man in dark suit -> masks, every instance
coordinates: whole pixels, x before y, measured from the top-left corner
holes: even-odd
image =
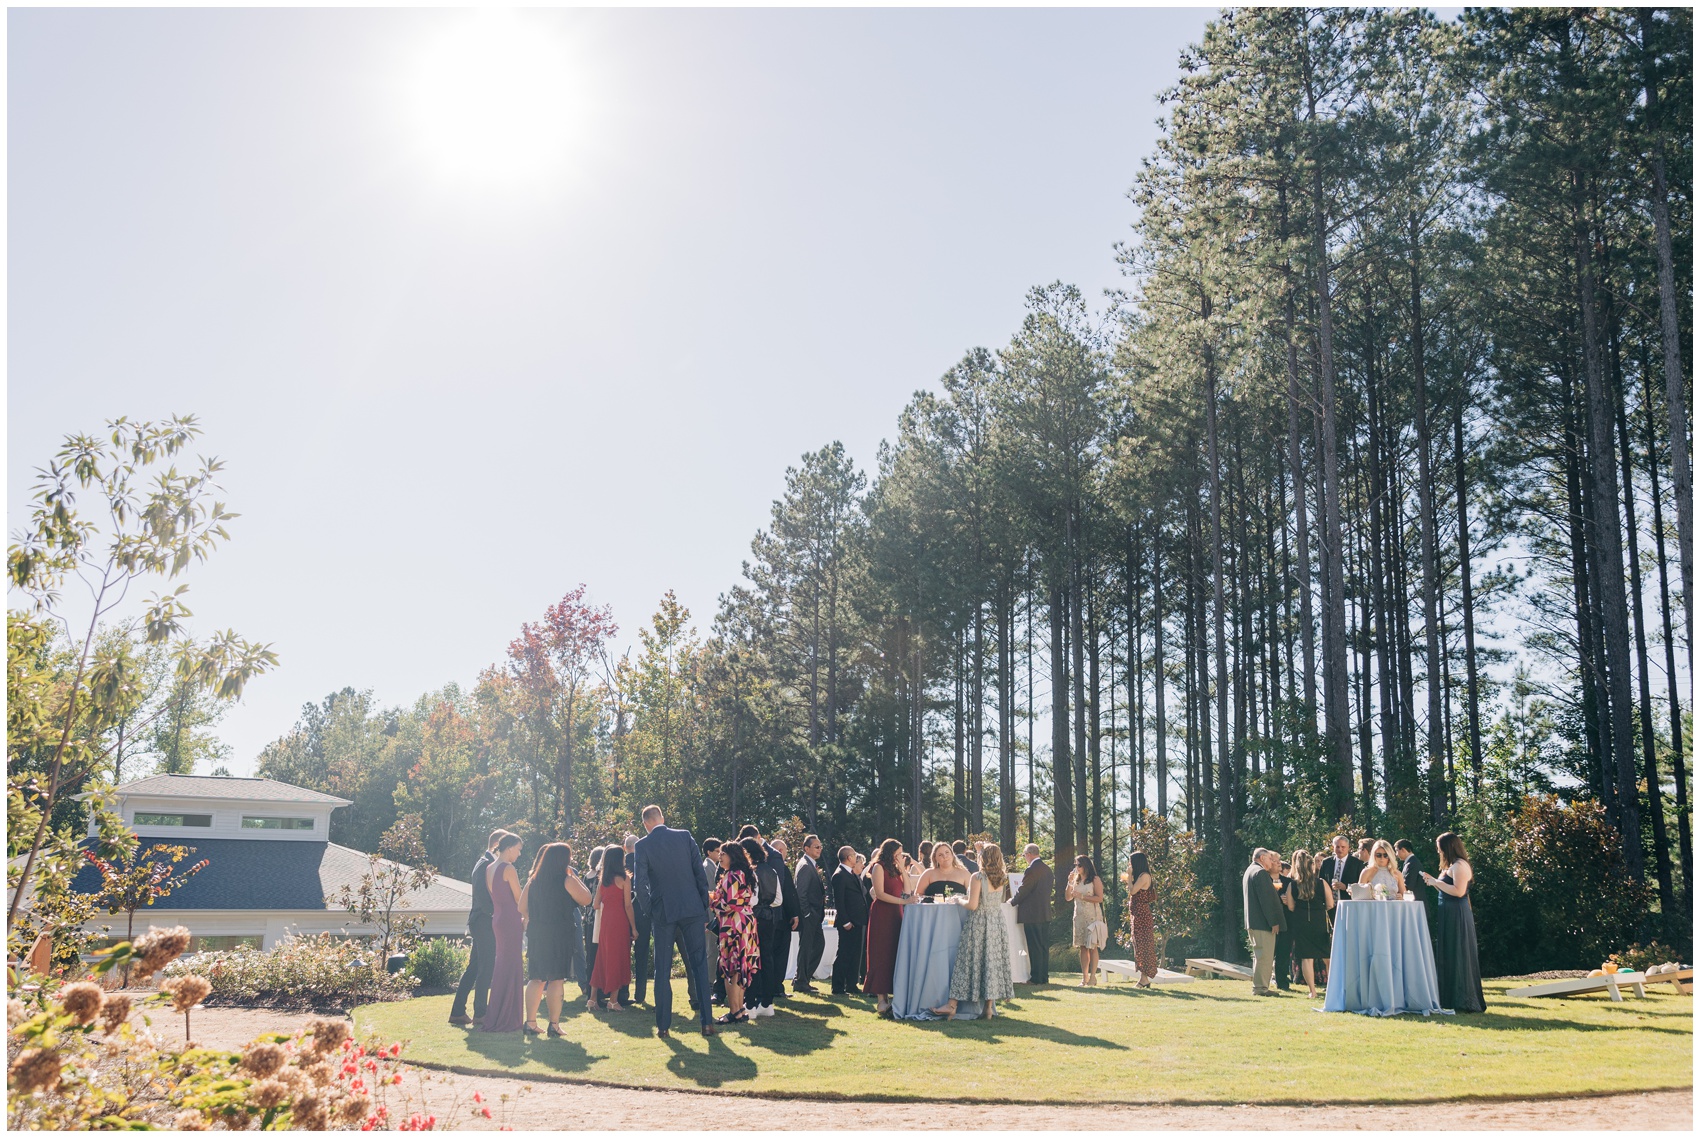
[[[1394,846],[1395,855],[1399,862],[1400,870],[1407,892],[1411,893],[1417,900],[1426,904],[1430,901],[1430,890],[1422,878],[1422,868],[1418,862],[1414,849],[1406,839],[1399,839]]]
[[[859,990],[868,910],[868,904],[861,879],[853,869],[857,855],[852,846],[844,845],[838,851],[838,866],[830,879],[831,894],[835,911],[834,926],[839,935],[837,952],[833,965],[831,989],[833,995],[849,995]]]
[[[1030,963],[1030,984],[1048,984],[1048,958],[1050,942],[1051,899],[1053,882],[1052,870],[1042,861],[1039,846],[1030,843],[1024,850],[1027,865],[1020,888],[1009,902],[1016,908],[1018,923],[1023,927]]]
[[[1273,875],[1279,871],[1279,855],[1260,847],[1253,851],[1252,862],[1242,877],[1244,923],[1252,941],[1253,961],[1253,994],[1259,996],[1279,994],[1270,986],[1277,935],[1284,924],[1284,910],[1275,887]]]
[[[1333,841],[1333,855],[1322,860],[1318,868],[1318,876],[1329,884],[1338,900],[1347,897],[1347,886],[1358,883],[1365,866],[1364,862],[1352,854],[1350,840],[1344,835],[1339,835]]]
[[[658,1037],[670,1038],[672,995],[670,979],[674,944],[678,942],[684,959],[689,990],[695,994],[704,1037],[714,1035],[706,966],[705,926],[708,910],[708,887],[699,847],[688,831],[666,828],[660,806],[647,805],[641,813],[647,836],[637,842],[632,886],[634,907],[652,931],[654,940],[656,989],[655,1008]]]
[[[764,842],[755,825],[746,825],[740,830],[739,839],[754,838],[767,850],[766,860],[754,867],[757,878],[757,894],[755,912],[762,965],[754,983],[746,994],[746,1005],[753,1018],[774,1015],[774,1001],[784,998],[783,980],[789,952],[790,936],[798,928],[800,911],[795,882],[787,866],[782,841]]]
[[[467,966],[460,981],[451,1008],[449,1024],[459,1026],[475,1026],[481,1022],[486,1011],[495,961],[495,947],[493,931],[493,903],[488,887],[486,872],[494,856],[495,845],[509,833],[504,829],[496,829],[490,833],[486,850],[476,861],[470,876],[472,902],[469,914],[469,933],[472,943]],[[469,993],[473,998],[473,1013],[470,1018],[465,1012]]]
[[[980,871],[980,867],[976,855],[978,851],[970,852],[966,841],[958,839],[952,843],[952,851],[956,858],[971,875]]]
[[[810,834],[805,837],[802,856],[797,864],[794,879],[800,910],[798,927],[798,960],[796,977],[793,983],[793,993],[816,993],[812,980],[824,951],[824,934],[822,926],[826,904],[826,878],[817,862],[824,846],[817,835]]]

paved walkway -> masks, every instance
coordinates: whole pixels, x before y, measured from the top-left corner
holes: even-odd
[[[681,1091],[653,1091],[484,1076],[450,1075],[440,1092],[445,1099],[480,1091],[490,1101],[513,1095],[506,1123],[520,1130],[817,1130],[829,1119],[833,1130],[1288,1130],[1693,1130],[1695,1121],[1692,1089],[1553,1100],[1484,1103],[1450,1102],[1408,1106],[1143,1106],[1121,1105],[1038,1106],[902,1103],[852,1103],[773,1099]],[[265,1031],[293,1031],[313,1016],[262,1010],[219,1008],[194,1012],[194,1041],[205,1046],[235,1049]],[[499,1118],[483,1126],[495,1129]]]

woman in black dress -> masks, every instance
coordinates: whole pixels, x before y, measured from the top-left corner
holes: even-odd
[[[1282,893],[1283,904],[1292,911],[1292,957],[1300,963],[1301,972],[1308,988],[1308,998],[1317,999],[1316,980],[1316,962],[1328,958],[1332,949],[1326,914],[1334,908],[1334,899],[1329,883],[1317,874],[1317,861],[1308,850],[1294,850],[1291,860],[1292,874],[1289,885]]]
[[[1457,834],[1449,831],[1440,835],[1436,843],[1442,875],[1437,878],[1423,871],[1422,879],[1437,891],[1437,979],[1441,1006],[1460,1013],[1485,1012],[1485,1000],[1481,983],[1475,925],[1468,893],[1473,874],[1463,842]]]
[[[527,978],[525,1030],[537,1034],[536,1015],[540,1000],[546,993],[549,1018],[548,1035],[560,1037],[559,1023],[564,981],[575,976],[587,983],[579,911],[592,900],[588,888],[578,878],[571,865],[572,851],[568,843],[548,843],[539,850],[520,901],[527,918]]]

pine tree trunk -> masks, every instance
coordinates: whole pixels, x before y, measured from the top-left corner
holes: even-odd
[[[1154,519],[1152,549],[1153,614],[1152,619],[1153,657],[1152,671],[1153,699],[1155,718],[1155,768],[1156,812],[1166,818],[1168,813],[1167,724],[1165,702],[1165,681],[1163,647],[1164,612],[1163,605],[1163,575],[1161,557],[1161,525]]]
[[[1660,585],[1660,598],[1672,736],[1672,754],[1675,789],[1674,793],[1682,871],[1684,913],[1693,911],[1692,883],[1693,869],[1692,848],[1682,714],[1675,661],[1675,651],[1669,592],[1660,485],[1659,481],[1652,391],[1644,388],[1646,452],[1653,510],[1653,524]]]
[[[1426,740],[1427,749],[1429,820],[1437,829],[1442,827],[1447,815],[1447,781],[1445,775],[1445,750],[1441,734],[1443,723],[1440,648],[1438,632],[1438,585],[1437,546],[1427,401],[1420,262],[1420,230],[1417,215],[1410,216],[1410,306],[1412,358],[1417,441],[1419,524],[1422,566],[1422,597],[1426,670],[1427,711]]]
[[[1576,249],[1576,268],[1582,315],[1588,446],[1595,491],[1589,499],[1593,521],[1590,545],[1596,552],[1596,586],[1602,615],[1610,705],[1610,745],[1619,801],[1619,822],[1629,874],[1637,883],[1645,879],[1630,707],[1628,614],[1624,591],[1625,571],[1617,507],[1618,493],[1611,422],[1601,356],[1591,256],[1592,238],[1585,220],[1580,174],[1571,171],[1572,210]]]
[[[1069,707],[1069,670],[1065,632],[1070,599],[1059,582],[1051,585],[1050,612],[1050,651],[1052,706],[1053,833],[1056,873],[1059,882],[1066,876],[1063,867],[1071,864],[1076,853],[1072,764],[1070,756]]]
[[[1467,504],[1467,489],[1463,406],[1468,390],[1460,392],[1459,400],[1454,409],[1454,439],[1459,547],[1460,582],[1466,669],[1467,710],[1470,747],[1472,794],[1479,796],[1481,792],[1482,758],[1479,707],[1479,689],[1476,657],[1470,549],[1470,531]]]
[[[1222,493],[1218,447],[1217,381],[1213,352],[1207,344],[1204,357],[1208,476],[1210,491],[1210,534],[1212,569],[1212,610],[1215,665],[1215,694],[1219,779],[1217,809],[1218,841],[1222,867],[1221,896],[1224,908],[1223,952],[1235,956],[1241,954],[1241,945],[1235,848],[1234,780],[1228,732],[1228,680],[1225,631],[1224,558],[1221,521]]]

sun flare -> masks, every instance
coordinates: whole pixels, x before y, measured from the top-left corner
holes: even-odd
[[[510,11],[481,10],[449,23],[422,45],[405,78],[405,105],[415,141],[427,162],[443,177],[459,182],[492,185],[533,184],[563,168],[582,125],[582,102],[570,53],[555,31],[533,17]]]

